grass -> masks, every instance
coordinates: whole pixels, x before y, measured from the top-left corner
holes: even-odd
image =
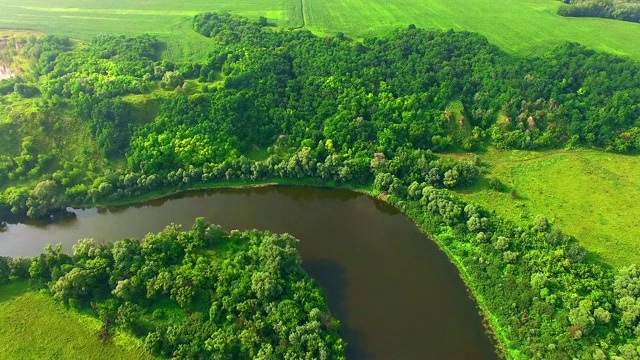
[[[640,59],[640,42],[636,41],[640,33],[640,25],[610,20],[586,18],[568,18],[557,15],[556,10],[562,3],[555,0],[433,0],[428,1],[406,0],[375,0],[364,2],[353,0],[338,2],[325,0],[309,1],[305,1],[305,23],[309,29],[323,33],[333,33],[339,31],[358,37],[387,32],[395,28],[414,24],[419,27],[430,29],[445,29],[465,30],[482,33],[490,42],[509,52],[527,55],[541,52],[563,41],[579,42],[591,48]]]
[[[304,27],[322,35],[341,32],[356,38],[384,34],[396,28],[414,24],[421,28],[466,30],[478,32],[506,51],[526,56],[542,52],[552,46],[565,41],[579,42],[591,48],[640,59],[640,24],[605,19],[561,17],[555,13],[561,2],[554,0],[374,0],[368,1],[346,0],[339,2],[324,0],[237,0],[232,2],[216,0],[192,0],[181,2],[162,0],[131,1],[115,0],[107,2],[94,0],[60,0],[54,4],[40,0],[4,0],[0,8],[0,28],[13,29],[28,29],[65,35],[86,40],[99,33],[128,34],[152,33],[168,43],[164,56],[170,60],[199,58],[206,54],[210,44],[207,39],[191,31],[191,18],[198,13],[210,11],[229,11],[253,18],[264,15],[272,22],[284,27]]]
[[[26,282],[13,282],[0,287],[0,343],[2,347],[0,358],[13,359],[138,359],[145,359],[149,358],[140,347],[139,343],[135,340],[122,334],[115,336],[112,343],[102,344],[95,334],[101,325],[100,321],[90,316],[66,309],[54,300],[50,295],[30,290]]]
[[[530,222],[539,214],[544,215],[566,233],[575,237],[591,254],[592,258],[617,267],[640,263],[640,254],[637,250],[640,233],[640,179],[637,175],[640,168],[640,157],[613,154],[589,150],[531,152],[491,150],[479,156],[488,171],[488,176],[500,179],[509,189],[502,192],[492,190],[485,179],[470,189],[458,193],[465,199],[472,201],[515,221]],[[518,195],[514,201],[510,194],[510,189],[515,189]]]
[[[199,58],[207,53],[210,43],[207,39],[191,30],[191,19],[198,13],[217,11],[229,11],[256,19],[260,16],[265,16],[271,21],[276,21],[280,26],[300,27],[300,11],[295,9],[300,0],[249,0],[231,1],[209,0],[192,0],[181,2],[162,0],[131,1],[121,0],[106,1],[88,0],[64,0],[53,3],[41,0],[5,0],[0,5],[0,28],[11,29],[29,29],[51,34],[57,34],[87,40],[98,34],[123,34],[130,35],[149,33],[157,36],[168,44],[164,52],[165,57],[172,60],[186,60]]]

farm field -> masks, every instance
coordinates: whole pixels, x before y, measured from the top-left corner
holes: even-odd
[[[590,48],[631,57],[640,60],[640,24],[601,19],[561,17],[555,13],[561,3],[554,0],[530,0],[526,1],[506,0],[432,0],[428,1],[408,0],[374,0],[366,2],[347,0],[341,2],[297,0],[241,0],[233,2],[194,0],[176,3],[164,0],[131,1],[115,0],[110,2],[67,0],[56,2],[55,6],[42,0],[1,0],[0,28],[37,30],[42,32],[67,35],[75,38],[88,39],[99,33],[123,34],[152,33],[167,41],[166,57],[172,59],[196,58],[206,53],[208,43],[205,38],[191,31],[191,18],[197,13],[223,10],[250,17],[266,16],[270,21],[284,27],[304,27],[320,34],[333,34],[339,31],[356,38],[386,33],[396,28],[414,24],[422,28],[467,30],[481,33],[493,43],[510,52],[525,55],[535,54],[563,41],[579,42]]]
[[[465,199],[476,202],[491,210],[495,210],[501,215],[517,221],[523,220],[530,223],[539,214],[543,215],[566,233],[577,238],[584,247],[592,253],[595,259],[617,267],[640,263],[640,254],[637,249],[640,232],[640,181],[637,175],[640,164],[640,157],[620,155],[588,150],[533,152],[492,150],[479,156],[488,171],[487,177],[500,179],[509,189],[501,193],[491,190],[486,179],[474,187],[459,194]],[[518,195],[517,199],[511,199],[510,189],[515,189]]]
[[[102,324],[99,320],[65,308],[48,294],[44,294],[29,290],[26,282],[13,282],[3,286],[0,295],[0,343],[2,347],[1,359],[65,359],[78,358],[98,360],[103,359],[145,359],[150,358],[140,349],[136,349],[136,343],[130,343],[128,347],[122,344],[132,341],[117,335],[113,342],[103,345],[95,334]]]
[[[207,53],[207,47],[211,43],[205,38],[191,29],[192,18],[199,13],[217,11],[231,11],[237,14],[253,18],[265,16],[279,25],[287,27],[302,26],[299,0],[258,0],[222,1],[192,0],[181,2],[162,0],[129,1],[117,0],[107,2],[92,0],[64,0],[53,3],[40,0],[1,0],[0,5],[0,28],[9,29],[29,29],[51,34],[59,34],[83,40],[87,40],[98,34],[118,34],[132,35],[144,33],[154,34],[168,44],[164,56],[170,59],[186,60],[200,57]]]

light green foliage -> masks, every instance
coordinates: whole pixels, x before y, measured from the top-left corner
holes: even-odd
[[[183,85],[184,83],[184,79],[183,75],[179,72],[178,71],[172,72],[173,71],[168,71],[163,75],[162,79],[162,83],[166,88],[171,89],[175,89],[175,88]]]
[[[594,319],[591,315],[589,311],[581,307],[570,310],[569,315],[569,320],[573,326],[577,327],[577,331],[573,335],[574,338],[579,339],[593,330],[595,323]]]
[[[58,186],[54,180],[44,180],[35,186],[30,196],[26,202],[26,206],[30,208],[27,212],[27,216],[34,218],[40,218],[55,210],[59,209],[64,204],[64,200],[59,191]]]

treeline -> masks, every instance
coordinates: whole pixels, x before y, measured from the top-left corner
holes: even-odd
[[[0,212],[7,214],[24,215],[38,219],[49,219],[53,216],[64,215],[68,204],[87,204],[115,202],[165,188],[188,188],[200,184],[206,184],[223,181],[250,182],[284,179],[319,179],[336,184],[347,184],[366,185],[373,181],[376,173],[383,169],[389,171],[395,177],[409,177],[439,188],[453,188],[468,185],[474,182],[479,174],[476,166],[468,161],[458,161],[440,158],[429,151],[398,149],[397,155],[388,161],[383,153],[376,153],[372,157],[360,156],[353,157],[337,153],[330,142],[320,141],[314,148],[304,146],[298,151],[284,157],[274,153],[264,160],[252,160],[243,156],[227,159],[219,163],[195,162],[198,158],[190,158],[193,162],[188,164],[178,163],[162,163],[163,158],[153,159],[143,152],[146,160],[139,162],[143,168],[141,172],[110,171],[99,177],[90,185],[81,184],[67,188],[55,179],[43,180],[31,190],[27,187],[8,187],[0,197]]]
[[[0,257],[0,284],[13,279],[28,279],[35,285],[48,289],[55,298],[67,306],[94,312],[104,323],[97,335],[106,341],[116,329],[127,331],[143,340],[145,349],[155,356],[180,359],[344,359],[346,346],[337,333],[340,324],[330,314],[320,288],[302,269],[294,238],[288,235],[278,235],[254,231],[225,233],[219,226],[208,224],[201,217],[188,232],[173,224],[158,234],[149,234],[141,241],[126,239],[113,243],[101,243],[91,239],[80,240],[73,248],[73,256],[66,255],[61,248],[48,246],[42,255],[29,259]]]
[[[615,19],[624,21],[635,22],[640,22],[640,3],[636,0],[615,1],[613,0],[564,0],[565,5],[562,5],[558,10],[558,14],[562,16],[573,17],[595,17]]]

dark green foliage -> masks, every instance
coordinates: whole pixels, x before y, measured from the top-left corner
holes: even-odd
[[[558,9],[558,14],[562,16],[575,17],[593,17],[608,18],[632,22],[640,22],[640,3],[636,0],[624,0],[620,1],[604,0],[566,0],[564,5]]]
[[[4,257],[0,256],[0,284],[2,284],[8,281],[11,274],[11,259],[7,257]]]
[[[255,22],[229,14],[203,14],[194,18],[194,29],[216,40],[208,59],[200,63],[173,64],[157,61],[158,44],[151,36],[133,38],[101,36],[85,47],[73,47],[67,39],[56,37],[30,40],[26,47],[38,62],[42,78],[39,84],[47,111],[53,112],[68,106],[87,123],[103,156],[120,164],[124,153],[129,168],[104,177],[99,174],[74,174],[69,162],[56,178],[72,202],[115,200],[164,187],[220,180],[259,180],[276,177],[315,177],[343,183],[367,184],[382,170],[400,179],[393,186],[394,191],[404,192],[414,182],[440,187],[456,188],[469,185],[477,176],[476,167],[469,163],[438,163],[429,151],[468,150],[490,145],[502,148],[534,149],[582,144],[622,152],[636,152],[640,147],[640,100],[639,65],[621,58],[591,51],[575,44],[564,44],[543,55],[520,59],[501,52],[479,35],[463,32],[429,32],[411,27],[380,38],[367,38],[358,47],[343,36],[319,38],[306,31],[275,31]],[[40,154],[27,136],[21,156],[0,158],[1,181],[40,176],[45,165],[62,166],[47,154]],[[134,118],[135,110],[121,95],[147,92],[161,84],[180,89],[160,101],[157,116],[144,122]],[[28,210],[15,190],[5,192],[0,205],[22,215]],[[211,91],[193,94],[180,85],[184,79],[198,78]],[[271,149],[271,159],[255,162],[246,157],[257,149]],[[377,153],[384,155],[388,170],[370,166]]]
[[[505,185],[497,178],[493,178],[489,179],[489,186],[494,190],[498,192],[500,192],[504,191],[505,187]]]
[[[131,105],[118,99],[106,100],[96,104],[91,111],[90,120],[90,127],[98,146],[105,157],[110,158],[116,157],[123,154],[127,149],[131,135],[133,126],[131,114],[133,109]]]
[[[15,87],[18,83],[20,81],[16,78],[12,78],[10,79],[6,79],[0,80],[0,95],[7,95],[12,92],[15,91]]]
[[[15,92],[26,98],[29,98],[34,97],[40,94],[39,90],[36,87],[22,83],[18,82],[14,84],[14,92]],[[2,91],[1,88],[0,91]]]
[[[158,234],[148,234],[141,243],[132,239],[106,244],[86,239],[74,246],[72,258],[65,255],[59,249],[47,248],[47,253],[31,260],[31,278],[46,283],[55,298],[72,307],[84,308],[91,306],[105,324],[102,335],[107,336],[111,326],[117,326],[143,339],[146,349],[154,355],[186,359],[217,358],[252,359],[261,357],[284,359],[344,359],[345,344],[337,334],[339,323],[331,317],[320,289],[301,268],[301,261],[295,247],[297,240],[287,235],[277,235],[253,231],[228,233],[198,218],[192,229],[185,232],[173,224]],[[0,283],[8,278],[10,259],[0,258]],[[175,313],[170,317],[165,316],[169,312]]]

